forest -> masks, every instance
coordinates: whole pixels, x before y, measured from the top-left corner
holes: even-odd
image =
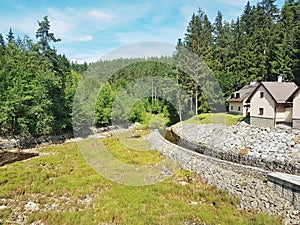
[[[276,5],[275,0],[263,0],[256,5],[252,5],[248,2],[240,16],[230,22],[223,20],[222,12],[218,12],[214,21],[210,21],[208,17],[201,8],[192,15],[182,39],[179,37],[173,56],[156,58],[140,59],[119,59],[80,64],[70,62],[65,55],[58,54],[53,45],[60,40],[50,31],[50,22],[46,16],[38,23],[39,27],[36,33],[36,42],[27,36],[15,38],[11,28],[6,36],[0,33],[0,135],[37,136],[41,135],[58,134],[72,130],[72,115],[92,115],[93,119],[86,121],[81,121],[81,117],[75,118],[77,123],[95,124],[99,126],[104,126],[125,121],[129,123],[139,122],[149,127],[162,123],[166,125],[170,125],[200,113],[224,111],[225,99],[234,91],[253,81],[273,81],[277,80],[278,75],[282,75],[285,81],[293,81],[300,84],[300,2],[295,0],[287,0],[280,10]],[[74,108],[74,102],[85,101],[91,94],[95,95],[95,106],[82,105],[82,109]],[[187,55],[186,51],[191,52],[202,60],[191,62],[188,69],[184,64],[184,59]],[[202,75],[202,86],[195,82],[195,77],[199,76],[198,70]],[[83,95],[75,96],[78,89],[82,90]],[[198,68],[196,75],[194,70],[189,67]],[[99,88],[98,92],[92,93],[95,88]]]

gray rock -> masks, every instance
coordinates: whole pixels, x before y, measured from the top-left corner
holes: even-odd
[[[7,209],[8,207],[4,205],[1,205],[0,207],[0,211],[3,210]]]
[[[25,205],[24,209],[27,211],[38,211],[39,209],[39,205],[36,203],[33,202],[29,202]]]

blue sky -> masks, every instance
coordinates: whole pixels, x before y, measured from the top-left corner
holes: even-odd
[[[176,1],[168,0],[134,1],[126,0],[122,1],[118,0],[72,0],[53,0],[49,1],[43,0],[0,0],[0,31],[5,37],[11,27],[16,35],[23,37],[25,33],[35,40],[35,32],[38,26],[37,21],[48,15],[50,21],[51,29],[55,36],[62,39],[61,43],[56,43],[55,46],[59,53],[63,53],[71,60],[77,60],[77,62],[89,61],[96,61],[113,50],[136,42],[155,41],[175,45],[178,38],[183,38],[189,21],[192,15],[200,6],[205,12],[213,23],[218,10],[222,12],[225,20],[230,21],[237,18],[242,12],[248,0],[184,0]],[[280,9],[285,0],[277,0],[276,3]],[[259,0],[252,0],[251,3],[256,4]]]

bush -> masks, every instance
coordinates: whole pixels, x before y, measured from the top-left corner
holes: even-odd
[[[164,119],[163,119],[159,117],[155,117],[151,119],[149,123],[149,128],[152,129],[164,129],[165,127],[165,123]]]

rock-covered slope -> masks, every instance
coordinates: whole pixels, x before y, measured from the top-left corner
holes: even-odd
[[[261,128],[242,123],[232,126],[227,126],[214,124],[180,123],[171,127],[174,134],[180,137],[182,142],[189,142],[197,146],[203,146],[203,153],[214,157],[223,159],[248,165],[262,167],[269,170],[278,171],[296,174],[300,174],[300,130],[291,129],[285,126],[279,126],[275,128]]]

